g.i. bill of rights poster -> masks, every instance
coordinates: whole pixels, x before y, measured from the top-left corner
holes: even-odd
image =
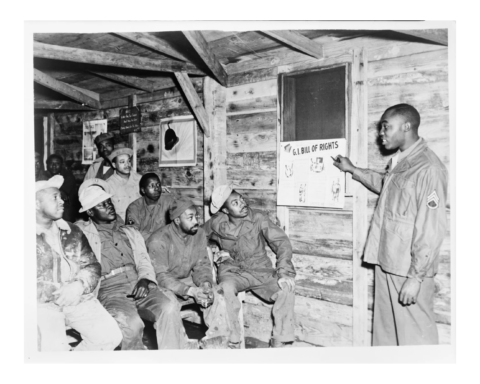
[[[277,197],[277,205],[324,207],[343,208],[345,193],[345,175],[333,165],[332,157],[339,155],[346,156],[346,139],[330,139],[328,140],[315,140],[284,142],[280,143],[280,166],[279,185]]]

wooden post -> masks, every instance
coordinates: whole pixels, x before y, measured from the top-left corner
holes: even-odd
[[[206,222],[210,217],[209,206],[213,189],[217,186],[227,183],[226,154],[226,89],[214,80],[212,78],[206,77],[204,81],[204,104],[206,112],[208,116],[210,137],[204,136],[204,218]]]
[[[136,133],[134,132],[129,134],[129,145],[132,150],[133,150],[132,165],[134,171],[137,172],[137,140]],[[133,95],[129,96],[129,107],[135,107],[137,104],[137,95]]]
[[[368,229],[367,214],[367,189],[360,184],[355,182],[353,186],[353,346],[370,346],[367,330],[368,324],[368,309],[367,305],[368,293],[367,269],[362,266],[362,257]],[[355,48],[353,52],[352,71],[352,86],[351,151],[350,158],[355,166],[366,168],[368,164],[368,102],[366,89],[367,71],[367,58],[365,49]]]
[[[46,161],[47,157],[54,153],[54,136],[55,122],[55,118],[53,113],[49,113],[47,117],[47,122],[48,120],[47,127],[46,139],[45,148],[46,148],[45,155],[45,167],[46,165]]]

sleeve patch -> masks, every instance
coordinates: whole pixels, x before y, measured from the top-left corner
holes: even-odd
[[[427,197],[427,205],[429,209],[437,209],[438,207],[439,199],[437,194],[435,190]]]

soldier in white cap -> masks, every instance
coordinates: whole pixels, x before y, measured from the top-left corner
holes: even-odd
[[[122,335],[115,321],[95,297],[94,291],[100,279],[101,267],[86,238],[77,226],[62,220],[63,202],[59,188],[63,182],[63,176],[57,175],[46,181],[36,182],[37,298],[37,318],[40,342],[39,346],[42,351],[53,351],[70,350],[66,336],[66,323],[81,334],[83,340],[75,349],[76,351],[87,350],[112,350],[120,344]]]
[[[88,222],[77,222],[78,226],[82,229],[102,266],[102,273],[98,295],[100,301],[117,322],[123,334],[122,350],[139,350],[146,349],[142,341],[144,325],[142,318],[153,322],[157,331],[157,343],[161,347],[163,339],[163,329],[159,326],[165,317],[169,315],[167,306],[163,304],[169,300],[162,289],[158,288],[154,270],[142,236],[133,226],[125,226],[123,221],[116,213],[109,191],[109,185],[101,179],[91,179],[84,182],[80,188],[80,202],[82,206],[81,212],[86,212],[89,217]]]
[[[285,232],[271,221],[266,214],[258,210],[249,208],[242,196],[227,185],[222,185],[214,189],[210,207],[213,217],[205,223],[204,229],[208,238],[216,242],[221,250],[218,254],[218,280],[224,291],[231,331],[229,344],[240,343],[240,324],[238,320],[240,304],[236,296],[238,292],[251,290],[267,302],[274,302],[272,313],[274,321],[273,336],[270,343],[271,347],[279,347],[290,346],[294,340],[295,271],[292,261],[292,246]],[[265,250],[266,241],[277,256],[276,268],[272,268],[272,263]]]

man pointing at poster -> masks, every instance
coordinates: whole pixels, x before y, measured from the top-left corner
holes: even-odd
[[[388,108],[381,117],[381,125],[380,136],[384,147],[388,150],[399,149],[388,164],[386,173],[378,173],[372,170],[356,168],[347,157],[338,156],[334,165],[342,171],[351,173],[354,180],[358,181],[375,193],[380,195],[372,221],[364,253],[364,261],[376,265],[375,274],[375,296],[373,338],[373,346],[438,344],[438,336],[433,309],[433,303],[435,287],[433,278],[437,272],[440,247],[447,230],[446,203],[448,174],[446,168],[435,154],[429,149],[425,140],[417,136],[421,117],[415,108],[406,104],[400,104]]]

